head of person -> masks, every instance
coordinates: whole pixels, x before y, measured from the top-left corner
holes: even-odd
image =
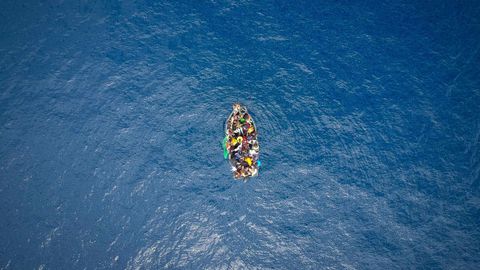
[[[239,112],[241,110],[241,106],[240,103],[234,103],[232,106],[233,110]]]

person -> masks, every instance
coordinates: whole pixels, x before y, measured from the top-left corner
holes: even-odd
[[[260,151],[259,150],[259,146],[257,141],[255,140],[253,140],[252,143],[252,149],[256,152]]]
[[[241,172],[241,176],[244,177],[244,178],[248,176],[247,172],[247,168],[246,167],[242,167]]]
[[[250,171],[251,176],[253,176],[257,175],[258,171],[258,169],[254,167],[252,167],[251,166]]]
[[[230,150],[230,146],[231,146],[229,141],[227,139],[225,146],[225,148],[229,151]]]
[[[243,136],[243,128],[241,127],[239,127],[234,130],[234,134],[238,134],[236,135],[242,134]]]
[[[238,103],[234,103],[232,106],[233,110],[237,112],[239,112],[241,108],[241,105]]]
[[[236,129],[238,120],[238,115],[237,117],[236,115],[232,118],[230,127],[232,131],[233,130]]]
[[[241,177],[241,171],[239,167],[238,166],[235,172],[235,176],[233,176],[237,179]]]
[[[247,148],[248,142],[247,138],[244,134],[243,137],[239,137],[242,138],[241,141],[241,142],[245,148],[246,146]]]
[[[242,150],[242,144],[237,144],[239,145],[235,147],[233,151],[238,152]]]
[[[243,107],[239,105],[241,108],[240,109],[240,113],[242,116],[247,112],[245,107]]]
[[[249,166],[253,165],[252,164],[252,159],[249,157],[247,157],[244,159],[245,161],[248,165]]]

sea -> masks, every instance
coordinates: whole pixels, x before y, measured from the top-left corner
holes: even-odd
[[[0,269],[455,269],[480,269],[480,1],[404,1],[256,0],[167,1],[65,0],[33,1],[4,0],[0,2]],[[261,164],[259,176],[242,182],[234,179],[227,160],[223,158],[224,123],[236,101],[246,105],[258,128]]]

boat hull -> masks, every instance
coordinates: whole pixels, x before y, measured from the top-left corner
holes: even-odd
[[[237,179],[242,179],[258,176],[259,165],[260,163],[259,159],[260,151],[258,139],[258,131],[252,116],[250,115],[245,107],[235,103],[233,110],[225,122],[225,137],[223,141],[225,159],[228,159],[234,176]]]

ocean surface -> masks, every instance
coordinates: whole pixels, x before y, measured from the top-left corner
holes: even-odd
[[[0,2],[0,269],[479,269],[480,260],[480,1],[24,1],[4,0]],[[224,135],[223,125],[236,101],[246,105],[258,125],[262,165],[259,176],[246,182],[234,180],[220,144]]]

